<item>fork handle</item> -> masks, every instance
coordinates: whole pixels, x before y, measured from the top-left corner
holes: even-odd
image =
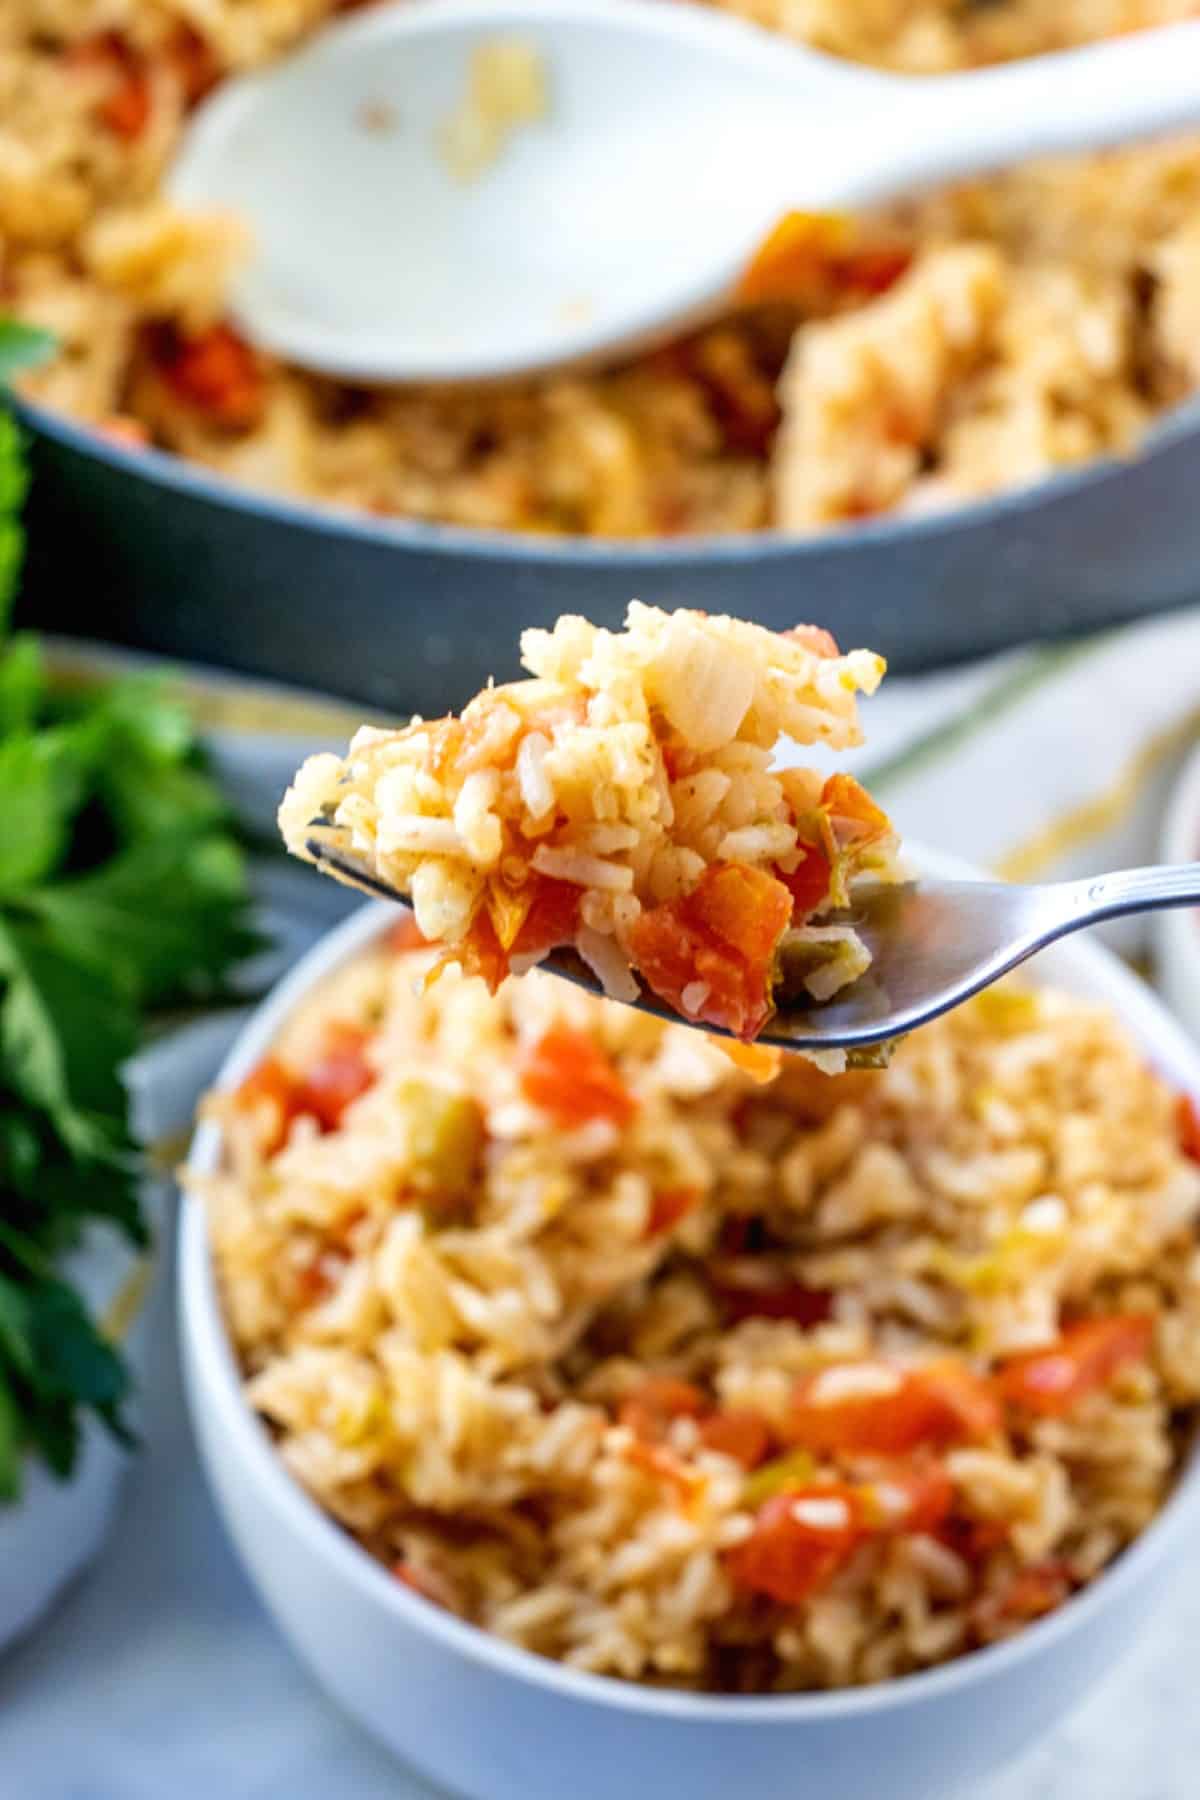
[[[1081,925],[1135,913],[1200,904],[1200,862],[1174,866],[1156,866],[1115,872],[1074,882],[1058,884],[1060,895],[1071,904],[1073,923]]]

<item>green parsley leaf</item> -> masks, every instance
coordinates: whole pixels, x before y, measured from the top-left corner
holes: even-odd
[[[9,383],[14,375],[25,369],[36,366],[48,360],[56,351],[56,339],[49,331],[10,317],[0,317],[0,386]]]

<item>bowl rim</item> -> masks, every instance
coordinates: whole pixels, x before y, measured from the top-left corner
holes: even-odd
[[[1112,454],[1063,468],[1037,480],[943,510],[908,516],[888,514],[805,535],[765,527],[741,532],[633,539],[601,538],[575,534],[553,537],[527,532],[373,515],[331,503],[257,491],[174,453],[151,447],[127,446],[106,438],[95,428],[13,391],[9,399],[26,429],[113,470],[238,513],[332,537],[474,560],[500,559],[547,567],[604,567],[657,574],[701,562],[724,566],[853,553],[855,548],[952,537],[976,527],[987,528],[1081,493],[1156,455],[1200,429],[1200,392],[1163,413],[1141,438],[1132,457]]]
[[[216,1405],[225,1449],[309,1550],[370,1602],[418,1633],[429,1633],[445,1649],[533,1687],[547,1688],[571,1699],[687,1723],[786,1726],[809,1720],[849,1719],[942,1698],[1053,1650],[1059,1641],[1083,1630],[1153,1570],[1200,1518],[1200,1447],[1184,1462],[1160,1511],[1118,1558],[1056,1611],[1005,1640],[934,1666],[863,1687],[792,1694],[728,1695],[649,1687],[618,1677],[579,1670],[515,1645],[422,1600],[390,1576],[289,1474],[262,1421],[247,1403],[221,1309],[204,1208],[195,1195],[182,1194],[179,1230],[178,1295],[189,1373],[189,1410]],[[266,1053],[286,1018],[316,987],[368,947],[395,920],[393,904],[369,902],[319,939],[243,1024],[214,1082],[216,1089],[235,1086]],[[1073,963],[1085,994],[1109,1005],[1173,1084],[1200,1097],[1200,1046],[1194,1045],[1152,990],[1101,945],[1077,940],[1055,946],[1055,954]],[[202,1176],[215,1172],[221,1153],[221,1132],[209,1119],[194,1134],[185,1167]],[[920,868],[946,878],[980,877],[973,865],[911,845],[908,850]]]
[[[1172,784],[1165,811],[1159,841],[1164,861],[1195,862],[1200,850],[1200,743],[1195,743],[1187,753]],[[1190,914],[1183,909],[1162,915],[1164,919],[1187,920]]]

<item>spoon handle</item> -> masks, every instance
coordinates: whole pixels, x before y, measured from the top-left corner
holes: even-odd
[[[893,107],[880,106],[878,138],[868,132],[858,158],[861,180],[848,171],[855,203],[881,201],[911,190],[977,175],[1038,156],[1084,152],[1200,125],[1200,19],[1139,32],[1072,51],[1051,54],[947,77],[892,77]]]

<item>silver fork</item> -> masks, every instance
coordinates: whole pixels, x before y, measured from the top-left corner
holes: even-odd
[[[868,1051],[931,1020],[975,994],[1054,941],[1087,926],[1127,914],[1200,903],[1200,865],[1129,870],[1081,880],[1035,885],[932,879],[862,888],[850,909],[823,917],[822,922],[852,924],[872,954],[872,966],[864,976],[824,1004],[785,992],[777,996],[777,1009],[758,1040],[790,1049]],[[408,898],[368,872],[353,856],[314,837],[307,841],[308,852],[332,873],[369,893],[408,905]],[[599,993],[603,991],[595,976],[573,951],[557,950],[538,965]],[[678,1021],[678,1016],[644,989],[637,1006]]]

